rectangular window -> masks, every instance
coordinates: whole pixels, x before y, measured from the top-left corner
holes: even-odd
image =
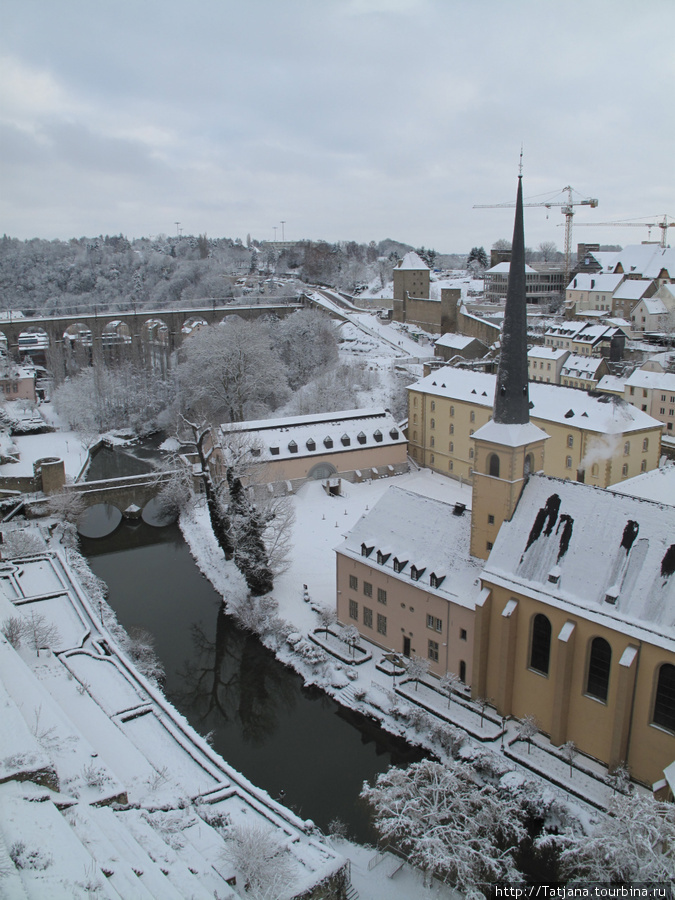
[[[488,514],[488,524],[489,524],[493,525],[495,521],[495,518],[493,514]]]
[[[349,599],[349,617],[353,619],[358,620],[358,603],[354,600]]]
[[[386,605],[387,601],[387,591],[381,588],[377,588],[377,599],[379,603]]]
[[[628,464],[624,464],[622,468],[622,474],[623,476],[627,476],[628,474]]]
[[[449,431],[450,434],[454,434],[454,424],[450,424]]]
[[[489,541],[487,541],[486,544],[486,549],[489,551],[491,551],[493,547],[493,542]]]
[[[386,636],[387,632],[387,617],[378,613],[377,618],[377,632],[385,636]]]
[[[436,617],[428,614],[427,617],[427,628],[442,633],[442,619]]]
[[[432,640],[428,640],[428,658],[434,662],[438,662],[439,658],[439,646],[438,642]]]
[[[352,590],[357,590],[358,588],[358,579],[355,575],[350,575],[349,578],[349,588]]]
[[[364,626],[371,628],[373,627],[373,614],[372,610],[364,606],[363,609],[363,622]]]
[[[364,595],[368,597],[372,597],[373,593],[372,584],[368,582],[364,581],[363,584],[363,591]]]
[[[467,640],[467,630],[461,627],[460,632],[460,640],[465,641]]]

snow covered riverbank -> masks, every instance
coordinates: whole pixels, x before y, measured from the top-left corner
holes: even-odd
[[[276,578],[272,604],[248,599],[245,582],[233,564],[225,560],[215,541],[205,508],[198,504],[182,516],[181,528],[198,565],[224,599],[227,607],[235,615],[242,610],[250,625],[281,661],[299,671],[306,683],[321,687],[338,702],[376,719],[385,729],[442,757],[457,754],[489,769],[496,778],[507,776],[511,783],[535,780],[541,789],[571,807],[573,816],[585,821],[607,806],[614,791],[602,766],[579,755],[571,767],[545,737],[538,735],[530,753],[518,737],[518,721],[501,720],[489,707],[482,717],[480,707],[471,701],[467,690],[460,690],[449,704],[436,679],[430,677],[417,688],[403,678],[394,679],[382,662],[383,650],[363,640],[359,641],[372,658],[351,666],[348,647],[333,655],[320,633],[318,645],[308,637],[322,626],[318,611],[335,607],[335,547],[356,522],[393,483],[424,495],[470,504],[470,488],[425,469],[397,477],[358,484],[343,483],[341,497],[328,496],[318,481],[305,484],[293,498],[295,518],[288,569]]]

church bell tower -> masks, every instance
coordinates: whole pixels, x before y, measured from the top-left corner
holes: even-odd
[[[525,259],[522,184],[522,174],[519,175],[511,258],[492,419],[473,434],[475,444],[472,497],[471,554],[479,558],[487,559],[502,523],[512,515],[528,474],[543,469],[544,443],[548,435],[529,420],[529,409]]]

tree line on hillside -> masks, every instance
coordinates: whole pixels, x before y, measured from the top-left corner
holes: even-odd
[[[22,241],[4,235],[0,241],[0,288],[4,310],[19,310],[27,314],[56,314],[73,315],[81,312],[155,309],[194,305],[201,301],[229,302],[246,297],[298,294],[303,283],[328,285],[350,292],[378,278],[383,288],[392,278],[393,265],[412,247],[389,239],[375,243],[304,241],[282,246],[250,239],[210,238],[206,235],[128,239],[120,234],[64,241],[35,239]],[[421,247],[417,251],[432,268],[437,259],[436,251]]]

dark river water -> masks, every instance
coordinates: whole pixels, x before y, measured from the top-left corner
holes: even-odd
[[[313,819],[324,831],[335,817],[347,824],[349,835],[364,843],[375,841],[367,809],[358,798],[363,783],[394,763],[401,764],[419,759],[424,754],[387,734],[371,721],[342,708],[318,690],[305,688],[300,677],[277,661],[254,636],[241,630],[224,612],[220,597],[198,570],[176,524],[156,529],[142,522],[132,525],[124,523],[106,538],[81,538],[81,545],[93,571],[109,585],[109,602],[125,627],[142,626],[154,635],[156,650],[166,671],[165,692],[200,734],[213,733],[213,747],[236,769],[303,817]]]

